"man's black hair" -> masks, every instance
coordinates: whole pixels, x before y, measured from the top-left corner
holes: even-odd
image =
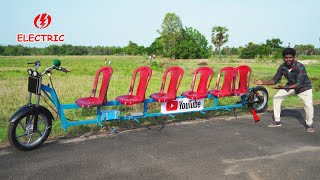
[[[283,57],[289,54],[293,56],[294,58],[296,54],[296,50],[292,48],[288,48],[290,47],[286,48],[282,51],[282,55]]]

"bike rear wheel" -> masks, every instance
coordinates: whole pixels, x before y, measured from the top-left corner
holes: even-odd
[[[39,113],[29,114],[31,113],[26,113],[14,122],[11,122],[8,129],[8,139],[11,145],[15,147],[20,150],[25,150],[25,151],[34,149],[41,145],[48,137],[50,133],[52,124],[52,122],[51,118],[47,115],[40,112]]]
[[[252,108],[258,113],[264,112],[268,107],[268,101],[269,95],[268,97],[268,92],[265,87],[260,86],[256,86],[258,87],[254,87],[254,89],[250,92],[249,97],[249,103],[253,104],[252,105]]]

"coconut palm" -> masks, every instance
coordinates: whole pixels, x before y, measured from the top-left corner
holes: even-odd
[[[222,57],[221,56],[221,46],[227,42],[228,40],[229,35],[227,33],[228,29],[225,27],[219,26],[215,26],[212,28],[212,32],[211,41],[214,45],[218,51],[219,53],[220,61]]]

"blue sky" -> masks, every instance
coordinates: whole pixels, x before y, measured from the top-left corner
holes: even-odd
[[[162,21],[166,13],[170,12],[174,12],[181,18],[183,26],[192,27],[196,29],[206,36],[207,40],[211,42],[211,30],[213,26],[226,26],[229,30],[229,42],[225,45],[232,47],[245,46],[248,42],[263,43],[268,39],[275,38],[281,38],[285,47],[290,42],[291,46],[298,44],[312,44],[316,47],[320,47],[319,36],[320,38],[320,15],[319,10],[320,4],[320,0],[301,0],[297,1],[293,0],[226,0],[222,1],[212,0],[96,0],[47,0],[43,1],[35,0],[7,0],[0,3],[1,26],[0,31],[0,44],[4,45],[13,44],[18,44],[15,37],[19,33],[61,33],[65,34],[65,44],[81,45],[126,46],[130,40],[140,45],[149,46],[159,34],[156,31],[160,29]],[[33,24],[35,16],[41,13],[48,13],[52,18],[51,25],[45,29],[36,29]],[[28,46],[44,47],[51,44],[41,43],[22,44]]]

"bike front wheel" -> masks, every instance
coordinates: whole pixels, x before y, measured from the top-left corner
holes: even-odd
[[[47,115],[40,112],[32,114],[28,113],[24,114],[14,122],[11,122],[8,129],[8,139],[11,145],[15,147],[20,150],[25,150],[25,151],[34,149],[41,145],[48,137],[50,133],[52,124],[52,122],[51,118]]]

